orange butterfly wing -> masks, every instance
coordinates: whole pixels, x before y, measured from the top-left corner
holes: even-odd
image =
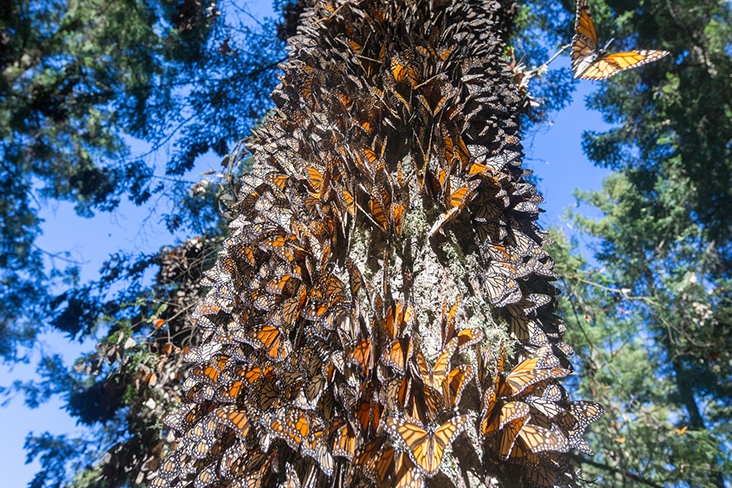
[[[445,449],[462,431],[468,419],[467,414],[451,419],[442,425],[433,432],[426,430],[418,424],[387,418],[386,423],[388,429],[399,436],[408,447],[410,457],[422,470],[428,477],[434,476],[439,469]]]
[[[641,66],[659,60],[670,53],[666,51],[650,50],[640,50],[638,51],[630,51],[610,54],[597,60],[586,69],[576,76],[582,79],[604,80],[621,71]]]

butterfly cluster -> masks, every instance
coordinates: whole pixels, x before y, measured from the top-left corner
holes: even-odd
[[[553,263],[542,247],[543,237],[535,224],[541,200],[522,169],[517,117],[522,101],[511,78],[497,26],[501,5],[489,2],[321,1],[304,13],[278,88],[273,95],[278,108],[255,132],[248,146],[257,161],[242,183],[229,238],[204,283],[212,289],[193,315],[202,342],[186,351],[184,359],[195,364],[182,387],[180,409],[165,420],[178,439],[151,483],[151,487],[368,486],[420,487],[439,477],[455,479],[457,456],[447,455],[457,443],[480,458],[488,476],[503,477],[502,466],[513,465],[526,485],[571,486],[575,472],[566,454],[572,449],[590,451],[582,432],[602,414],[599,404],[571,401],[558,381],[569,373],[571,348],[561,341],[564,329],[554,311]],[[508,357],[499,344],[510,343],[515,352]],[[517,364],[504,372],[504,356]]]

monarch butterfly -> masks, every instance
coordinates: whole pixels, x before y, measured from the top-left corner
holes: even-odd
[[[179,460],[180,454],[179,452],[175,451],[165,459],[157,473],[157,477],[152,480],[151,485],[152,487],[159,488],[167,486],[170,480],[171,480],[183,474],[182,465]]]
[[[263,380],[260,384],[259,389],[254,396],[254,399],[260,411],[265,411],[277,403],[279,403],[279,395],[280,391],[272,381],[267,381]]]
[[[244,386],[243,381],[234,381],[234,382],[224,387],[220,387],[217,391],[215,399],[223,403],[235,403],[238,397],[242,391]]]
[[[368,435],[371,426],[375,432],[379,427],[381,414],[383,410],[382,405],[374,399],[370,399],[366,398],[359,403],[355,413],[364,436]]]
[[[578,424],[576,420],[565,408],[561,407],[555,403],[542,398],[530,396],[526,398],[526,402],[531,406],[532,416],[534,423],[542,427],[550,428],[552,424],[556,424],[565,431],[575,430]]]
[[[582,401],[580,402],[573,402],[570,406],[570,411],[576,422],[576,428],[568,430],[568,439],[571,447],[592,456],[593,452],[586,440],[582,436],[587,427],[591,423],[599,419],[602,415],[604,411],[602,406],[593,402]]]
[[[243,463],[243,457],[246,452],[246,441],[242,439],[237,440],[229,447],[223,453],[219,467],[219,474],[224,478],[228,478],[234,476],[238,476]]]
[[[194,362],[201,363],[208,362],[213,356],[219,352],[223,344],[219,342],[205,344],[192,348],[184,353],[183,360],[185,362]]]
[[[303,388],[299,392],[295,400],[295,406],[304,410],[313,410],[315,409],[320,398],[323,393],[326,382],[325,378],[321,375],[318,375],[311,378],[305,384]]]
[[[528,450],[535,453],[547,451],[566,452],[569,450],[569,444],[566,437],[555,426],[551,429],[544,428],[527,422],[523,426],[519,432],[516,442],[523,443]]]
[[[329,476],[333,475],[334,464],[334,460],[329,450],[327,445],[324,441],[322,426],[318,426],[320,430],[315,430],[308,435],[304,440],[301,446],[301,453],[302,455],[311,457],[322,472]]]
[[[383,327],[385,331],[391,339],[397,339],[405,328],[407,324],[411,322],[414,317],[413,311],[409,305],[404,306],[404,305],[401,301],[397,301],[395,305],[389,307],[383,322]]]
[[[395,232],[400,235],[403,229],[405,213],[405,209],[404,205],[396,203],[392,203],[391,206],[392,221],[393,223]]]
[[[411,393],[406,411],[408,417],[414,418],[426,423],[433,422],[445,408],[445,403],[442,392],[434,388],[424,385],[420,385],[415,383],[411,389]]]
[[[333,456],[342,457],[352,460],[355,452],[356,444],[356,435],[348,424],[344,424],[337,430],[333,445]]]
[[[671,53],[667,51],[647,50],[629,51],[611,54],[607,54],[606,50],[612,39],[603,48],[599,48],[596,32],[587,0],[578,0],[577,4],[575,24],[575,34],[572,40],[572,68],[575,78],[597,80],[603,80],[621,71],[641,66],[648,63],[656,61]]]
[[[535,486],[540,487],[552,487],[563,484],[560,479],[563,474],[548,467],[541,464],[540,465],[529,470],[526,476],[526,479]]]
[[[218,358],[214,363],[216,364],[198,365],[191,370],[190,376],[195,378],[205,380],[203,381],[216,383],[222,370],[230,358],[230,356],[222,354]]]
[[[364,468],[367,462],[376,457],[380,452],[385,439],[384,437],[377,437],[377,438],[366,444],[358,448],[353,464],[362,468]]]
[[[387,430],[393,435],[402,439],[407,446],[410,457],[415,464],[420,467],[426,476],[431,477],[435,475],[439,469],[445,449],[463,430],[469,418],[466,414],[453,418],[435,429],[431,424],[425,429],[423,425],[387,417],[385,423]]]
[[[523,297],[519,284],[516,279],[519,275],[513,267],[506,263],[499,262],[494,260],[490,264],[488,269],[484,274],[482,282],[484,288],[488,295],[489,300],[498,307],[504,307],[509,304],[518,302]]]
[[[499,408],[496,407],[498,403],[495,397],[495,391],[492,387],[487,393],[486,410],[481,422],[481,433],[485,436],[502,429],[513,421],[527,417],[530,412],[529,406],[522,402],[508,402],[504,404]]]
[[[360,447],[357,452],[353,464],[362,470],[364,475],[376,484],[379,484],[386,476],[393,463],[394,457],[396,452],[394,448],[383,448],[385,437],[378,437],[367,444]]]
[[[377,484],[382,483],[389,478],[389,474],[391,473],[397,451],[392,447],[383,449],[376,455],[370,458],[363,467],[363,471],[367,478]]]
[[[573,402],[570,407],[570,410],[577,421],[579,425],[578,430],[579,431],[583,432],[589,424],[599,419],[603,415],[604,409],[601,405],[594,402],[584,401],[577,402]]]
[[[508,423],[502,431],[499,452],[501,458],[505,460],[509,458],[516,442],[519,433],[524,426],[525,423],[528,422],[528,417],[519,417]]]
[[[360,365],[362,370],[365,374],[370,371],[373,365],[372,360],[372,346],[371,339],[366,338],[348,345],[345,352],[347,359]]]
[[[412,380],[406,376],[394,378],[388,381],[383,390],[383,397],[382,399],[387,408],[391,410],[398,409],[400,410],[405,409],[407,404],[411,397],[410,393],[412,384]]]
[[[395,468],[396,472],[394,479],[397,481],[393,484],[393,488],[419,488],[423,487],[422,472],[414,467],[414,466],[407,456],[401,455],[404,460],[402,463],[400,468]],[[386,479],[382,485],[383,486],[387,483]]]
[[[267,325],[261,325],[255,327],[251,330],[249,335],[242,336],[241,331],[236,331],[234,335],[256,348],[265,350],[269,357],[279,361],[284,360],[292,351],[292,345],[289,341],[278,328]]]
[[[455,318],[463,296],[459,296],[446,315],[446,306],[443,306],[442,319],[442,327],[443,331],[442,336],[443,344],[448,344],[453,338],[457,338],[457,348],[458,352],[462,352],[467,348],[479,342],[483,339],[483,332],[478,329],[463,329],[456,332],[455,323]]]
[[[549,369],[538,369],[537,366],[542,357],[538,356],[527,359],[518,364],[511,372],[498,378],[497,389],[499,396],[514,397],[519,395],[532,386],[538,383],[551,379],[556,379],[564,377],[568,375],[570,371],[563,368],[557,367]]]
[[[259,366],[237,366],[236,371],[237,374],[244,377],[250,385],[259,379],[265,377],[272,382],[275,378],[272,365],[269,365],[263,368]]]
[[[451,408],[455,407],[460,401],[464,389],[468,382],[472,379],[473,373],[472,369],[470,365],[461,365],[454,369],[448,374],[447,378],[443,383],[443,394],[446,407]]]
[[[280,485],[284,488],[301,488],[301,484],[298,475],[293,467],[290,463],[286,463],[286,479],[283,485]]]
[[[374,220],[382,227],[384,231],[387,231],[389,227],[389,222],[385,213],[384,209],[377,199],[372,197],[369,201],[369,209]]]
[[[210,450],[218,436],[217,433],[219,423],[216,418],[209,415],[200,421],[190,430],[186,434],[183,440],[186,443],[185,448],[185,453],[196,459],[202,459],[208,456]]]
[[[424,355],[418,349],[415,354],[416,370],[413,371],[414,376],[420,378],[424,384],[432,388],[441,389],[443,383],[447,377],[450,364],[450,360],[457,347],[457,339],[452,339],[443,349],[435,362],[434,367],[430,370],[427,365]]]
[[[268,293],[275,295],[282,295],[289,283],[290,283],[290,288],[295,281],[296,280],[291,281],[292,275],[288,274],[284,274],[267,283],[266,287]]]
[[[538,454],[534,453],[526,447],[525,443],[515,443],[511,452],[511,459],[518,461],[525,466],[529,465],[532,469],[539,466],[540,460]]]
[[[239,410],[234,406],[224,406],[226,407],[221,407],[215,410],[215,415],[222,423],[235,431],[236,435],[242,438],[246,437],[252,427],[244,410]]]
[[[391,61],[391,68],[393,76],[396,82],[400,83],[406,79],[408,73],[408,69],[405,65],[406,63],[401,59],[395,57]]]
[[[412,343],[411,338],[407,337],[402,339],[397,339],[389,343],[386,347],[386,354],[382,356],[382,361],[385,365],[393,367],[398,373],[403,373],[406,365],[410,358],[412,353]]]
[[[267,431],[276,438],[283,438],[292,449],[299,449],[300,445],[305,437],[309,436],[311,432],[310,419],[296,411],[286,412],[282,409],[279,409],[275,412],[265,412],[259,421]]]

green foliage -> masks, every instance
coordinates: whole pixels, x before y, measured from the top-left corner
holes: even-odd
[[[732,207],[730,141],[732,137],[732,112],[729,105],[732,82],[729,78],[732,12],[728,3],[703,0],[673,4],[648,0],[640,6],[626,2],[591,3],[601,36],[619,38],[617,49],[632,47],[668,49],[673,54],[662,61],[617,75],[588,99],[588,106],[600,111],[612,128],[607,133],[585,133],[584,150],[596,164],[616,170],[599,191],[577,193],[578,200],[602,212],[601,219],[570,215],[578,230],[595,238],[596,258],[602,269],[587,264],[560,235],[554,252],[566,294],[562,301],[570,343],[576,346],[583,365],[579,387],[608,408],[603,423],[595,431],[596,459],[587,463],[587,472],[599,478],[601,486],[723,486],[731,480],[729,415],[732,398],[732,339],[730,281],[732,222],[728,209]]]
[[[113,211],[124,197],[137,204],[160,203],[153,195],[168,198],[172,209],[165,219],[170,229],[202,234],[213,231],[220,223],[210,208],[216,203],[211,192],[189,191],[192,183],[180,177],[192,167],[199,156],[211,151],[224,157],[270,106],[269,94],[276,84],[277,63],[285,59],[284,44],[277,36],[277,25],[271,20],[253,28],[243,22],[245,13],[234,3],[207,4],[185,0],[147,2],[134,0],[9,0],[0,11],[0,157],[5,162],[0,169],[3,198],[0,204],[0,283],[0,356],[7,360],[18,359],[19,347],[29,346],[60,302],[78,307],[83,322],[75,326],[68,317],[59,317],[51,324],[72,335],[88,332],[96,304],[87,301],[87,288],[69,290],[55,300],[47,290],[77,286],[74,262],[47,269],[43,262],[48,254],[34,245],[42,225],[37,213],[42,202],[50,200],[73,201],[78,215],[90,217],[97,211]],[[164,176],[145,155],[133,158],[127,144],[132,136],[149,144],[151,154],[163,147],[172,148]],[[65,262],[62,254],[54,262]]]

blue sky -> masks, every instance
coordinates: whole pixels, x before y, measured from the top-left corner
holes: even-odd
[[[607,130],[598,112],[587,111],[584,107],[584,97],[596,87],[590,82],[581,82],[571,105],[562,111],[553,115],[551,122],[536,129],[524,141],[526,157],[524,162],[541,180],[539,187],[547,202],[542,206],[546,211],[540,218],[541,227],[560,226],[570,230],[561,218],[567,208],[576,204],[572,192],[577,188],[587,190],[600,188],[602,179],[609,171],[593,167],[581,151],[581,135],[584,130]],[[171,238],[156,215],[125,202],[114,214],[100,214],[91,220],[75,216],[71,203],[54,203],[43,208],[42,215],[45,219],[44,234],[37,242],[39,247],[50,252],[70,251],[72,259],[82,262],[83,278],[91,279],[109,254],[118,250],[151,252],[171,242]],[[56,398],[34,410],[27,409],[20,398],[14,398],[8,405],[0,410],[0,473],[4,474],[3,487],[25,487],[40,467],[38,462],[25,464],[24,441],[29,432],[73,435],[80,430],[63,409],[63,402]],[[44,334],[41,347],[45,350],[61,353],[68,364],[72,364],[77,357],[93,348],[93,344],[70,344],[60,333]],[[0,385],[7,385],[16,379],[25,380],[33,378],[35,366],[31,364],[17,365],[11,370],[6,366],[0,367]],[[198,162],[194,176],[207,170],[219,168],[219,158],[210,156]],[[250,3],[252,14],[260,17],[268,12],[267,2],[260,4]],[[565,56],[555,62],[567,64],[569,59]]]

